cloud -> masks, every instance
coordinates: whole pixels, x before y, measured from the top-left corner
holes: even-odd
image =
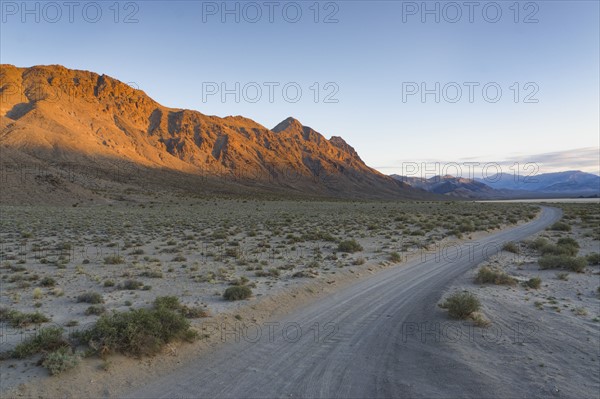
[[[586,147],[561,151],[532,154],[515,154],[506,156],[503,160],[493,159],[484,159],[480,157],[465,157],[454,160],[425,159],[417,160],[405,160],[399,161],[394,165],[378,166],[374,168],[386,174],[395,174],[427,178],[435,176],[448,174],[470,178],[488,177],[499,172],[512,174],[531,175],[573,170],[577,170],[600,175],[600,147]]]
[[[519,155],[508,158],[507,162],[513,163],[518,163],[522,164],[528,162],[537,164],[540,168],[539,173],[545,173],[570,170],[580,170],[591,173],[600,174],[600,147],[586,147],[575,149],[537,154],[523,156]]]

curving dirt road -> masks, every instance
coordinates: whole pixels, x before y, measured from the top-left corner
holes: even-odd
[[[431,338],[437,333],[433,330],[419,331],[419,325],[435,312],[444,288],[455,278],[478,264],[507,241],[520,240],[543,229],[560,218],[562,212],[555,208],[543,207],[540,217],[531,222],[464,245],[460,249],[442,250],[386,270],[339,291],[335,294],[294,312],[272,324],[251,325],[242,329],[242,324],[210,327],[230,343],[221,346],[195,363],[128,394],[129,398],[172,398],[176,397],[213,398],[297,398],[460,397],[521,397],[524,393],[491,376],[477,373],[478,364],[452,354],[443,343]],[[423,341],[414,337],[419,336],[432,344],[423,345]]]

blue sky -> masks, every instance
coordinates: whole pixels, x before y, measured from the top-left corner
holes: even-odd
[[[224,2],[174,1],[119,2],[118,11],[113,2],[78,2],[71,11],[61,2],[28,2],[26,13],[21,2],[1,1],[0,62],[24,66],[53,63],[107,74],[141,88],[163,105],[193,109],[220,116],[245,115],[270,128],[290,115],[327,136],[340,135],[355,147],[365,161],[385,173],[400,173],[405,164],[415,162],[539,162],[539,173],[564,169],[579,169],[599,173],[598,158],[593,156],[599,145],[599,27],[600,13],[597,1],[520,1],[477,2],[469,22],[469,8],[462,2],[426,2],[429,9],[439,8],[439,23],[435,14],[423,14],[422,2],[367,1],[227,2],[226,7],[234,13],[225,13]],[[239,102],[232,93],[221,98],[222,87],[235,91],[238,83]],[[269,87],[274,87],[272,103],[269,98]],[[422,97],[422,88],[433,91]],[[474,97],[469,101],[469,87]]]

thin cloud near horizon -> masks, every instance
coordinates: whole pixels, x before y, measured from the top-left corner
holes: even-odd
[[[437,159],[407,160],[398,161],[397,165],[385,166],[375,166],[374,168],[385,174],[395,174],[402,175],[414,171],[415,166],[419,169],[418,174],[432,177],[436,171],[440,174],[449,174],[464,177],[474,177],[469,174],[479,177],[483,174],[482,169],[485,165],[494,164],[501,168],[502,172],[512,174],[516,172],[515,164],[517,163],[524,168],[528,165],[534,164],[538,167],[531,166],[525,170],[521,170],[521,174],[526,175],[578,170],[600,176],[600,147],[584,147],[574,149],[534,154],[522,154],[509,156],[501,161],[489,159],[485,160],[481,157],[464,157],[454,161]],[[494,168],[490,167],[487,172],[493,174]],[[456,164],[463,173],[457,172]]]

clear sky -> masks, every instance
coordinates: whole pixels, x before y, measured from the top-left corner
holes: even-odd
[[[171,1],[105,2],[27,2],[1,0],[0,62],[22,66],[57,64],[104,73],[141,88],[163,105],[193,109],[220,116],[244,115],[270,128],[290,115],[327,136],[340,135],[355,147],[366,163],[385,173],[402,173],[404,165],[413,162],[501,162],[539,162],[539,173],[576,168],[599,174],[599,5],[599,1],[559,1],[435,2],[424,2],[380,1],[273,1],[241,2]]]

